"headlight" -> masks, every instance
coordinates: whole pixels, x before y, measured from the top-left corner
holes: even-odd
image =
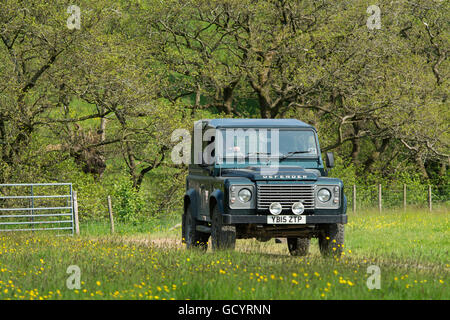
[[[255,186],[250,184],[236,184],[234,185],[230,185],[229,190],[229,197],[228,204],[230,209],[255,209],[255,201],[256,195]]]
[[[330,200],[331,196],[331,194],[329,190],[325,188],[324,188],[320,190],[319,189],[318,195],[318,199],[322,202],[326,202]]]
[[[269,209],[270,213],[274,215],[279,215],[282,211],[282,207],[280,203],[276,202],[270,204]]]
[[[239,200],[243,203],[245,203],[251,200],[252,195],[251,190],[243,188],[245,189],[241,189],[238,194]]]

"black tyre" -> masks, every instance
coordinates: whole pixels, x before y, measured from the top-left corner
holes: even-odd
[[[344,224],[327,224],[322,226],[320,234],[318,238],[319,246],[320,251],[323,256],[329,256],[340,257],[343,251],[344,241]]]
[[[308,254],[310,245],[310,239],[308,238],[287,238],[287,242],[289,251],[292,256],[305,256]]]
[[[212,250],[232,250],[235,248],[236,238],[236,227],[232,225],[224,225],[222,220],[222,216],[217,206],[213,207],[212,217],[211,236]]]
[[[208,244],[209,234],[203,233],[196,230],[198,222],[193,218],[190,205],[188,205],[185,212],[182,217],[182,242],[185,243],[188,249],[193,248],[198,248],[206,251]]]

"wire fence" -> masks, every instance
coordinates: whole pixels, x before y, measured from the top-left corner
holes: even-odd
[[[345,193],[347,197],[347,212],[362,210],[391,210],[413,208],[418,208],[432,210],[450,207],[450,185],[384,185],[383,184],[366,186],[360,185],[346,186]],[[100,229],[106,232],[110,227],[111,216],[109,212],[107,198],[100,200],[101,205],[95,206],[94,213],[90,202],[83,199],[78,198],[80,225],[81,231],[86,230],[90,230],[94,231]],[[115,227],[119,230],[125,228],[128,223],[121,222],[113,211]],[[160,219],[164,220],[166,213],[160,217],[153,217],[152,225],[157,224]],[[182,208],[167,208],[168,212],[181,212]],[[145,224],[141,227],[130,227],[133,229],[139,229],[146,228]],[[112,204],[116,200],[112,197]],[[142,219],[146,221],[150,219]]]
[[[377,184],[379,185],[363,186],[359,185],[347,186],[346,193],[347,196],[348,210],[357,211],[363,209],[379,209],[377,210],[389,209],[426,208],[431,210],[450,206],[450,185],[387,185]]]
[[[69,232],[73,233],[73,221],[82,234],[114,233],[114,224],[117,232],[145,232],[151,229],[162,231],[176,224],[178,220],[171,217],[176,215],[163,214],[153,217],[142,216],[141,222],[133,225],[120,219],[113,211],[113,206],[108,201],[108,197],[100,199],[96,198],[96,202],[92,204],[92,199],[84,199],[75,195],[76,210],[72,210],[71,192],[67,194],[62,188],[66,186],[56,186],[56,191],[54,186],[43,185],[32,190],[30,185],[22,186],[0,187],[0,231],[12,231],[16,229],[34,231],[40,230],[45,226],[47,230],[56,229],[59,235],[61,217],[55,216],[54,209],[68,210],[62,213],[58,211],[58,215],[69,215],[67,222],[72,222]],[[357,212],[361,210],[393,210],[413,208],[420,208],[431,211],[450,207],[450,185],[385,185],[380,184],[371,186],[355,185],[346,186],[345,193],[347,197],[347,212]],[[168,212],[181,212],[181,208],[167,208]],[[76,221],[72,220],[72,211],[76,211]],[[26,220],[17,222],[18,218]],[[115,198],[110,200],[114,204]],[[16,210],[25,210],[24,212]]]

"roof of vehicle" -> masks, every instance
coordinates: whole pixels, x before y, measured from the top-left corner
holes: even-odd
[[[210,127],[219,128],[260,128],[258,127],[267,128],[310,128],[314,129],[314,127],[306,123],[299,120],[293,119],[240,119],[225,118],[221,119],[207,119],[201,120],[207,123]]]

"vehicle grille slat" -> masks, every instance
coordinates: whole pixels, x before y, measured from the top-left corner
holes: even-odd
[[[270,204],[274,202],[279,202],[282,206],[284,210],[290,209],[293,203],[301,201],[304,205],[306,209],[313,209],[315,206],[315,185],[286,184],[259,184],[257,187],[257,206],[259,210],[264,210],[268,209]]]

